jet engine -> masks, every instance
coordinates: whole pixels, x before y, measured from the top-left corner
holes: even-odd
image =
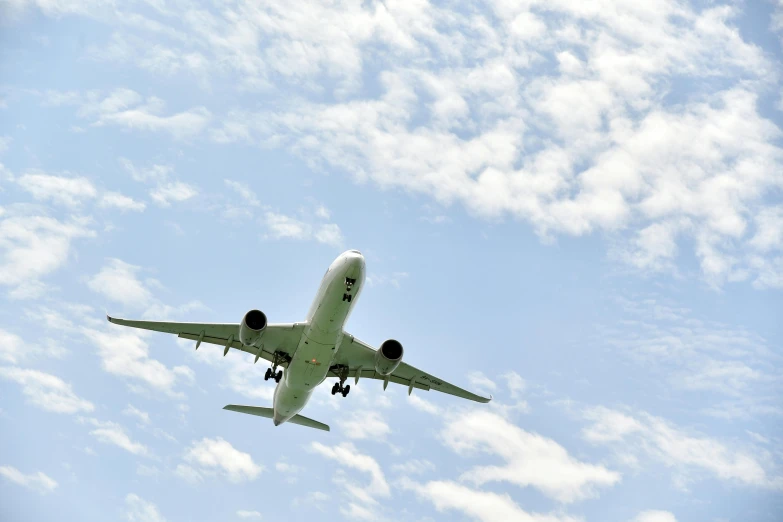
[[[265,314],[259,310],[251,310],[244,316],[239,328],[239,339],[244,346],[253,346],[259,339],[263,331],[267,325],[267,319]]]
[[[375,360],[375,371],[384,376],[391,374],[397,368],[401,361],[403,354],[403,348],[400,342],[390,339],[383,342],[379,349],[376,351]]]

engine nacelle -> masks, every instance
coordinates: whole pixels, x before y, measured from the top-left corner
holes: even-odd
[[[400,364],[403,354],[403,348],[400,342],[390,339],[383,342],[379,349],[376,351],[375,360],[375,371],[384,376],[391,374]]]
[[[244,317],[241,323],[239,331],[239,339],[242,344],[248,346],[254,345],[259,339],[263,331],[267,325],[267,319],[264,313],[259,310],[250,310]]]

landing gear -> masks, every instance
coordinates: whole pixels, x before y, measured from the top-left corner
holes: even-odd
[[[337,395],[335,394],[340,393],[343,397],[347,396],[350,390],[350,385],[344,386],[343,388],[342,383],[339,383],[339,382],[334,384],[331,391],[332,395]]]
[[[268,368],[265,373],[264,379],[265,381],[270,379],[270,378],[275,380],[275,382],[280,382],[283,373],[281,369],[275,373],[272,368]]]
[[[278,384],[281,379],[283,374],[282,370],[277,370],[277,367],[282,361],[276,351],[272,367],[267,369],[265,373],[264,380],[274,379]]]

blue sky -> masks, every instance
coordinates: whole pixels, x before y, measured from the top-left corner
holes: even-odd
[[[783,260],[783,124],[780,74],[783,10],[781,2],[537,2],[220,2],[202,5],[186,1],[14,0],[0,4],[0,445],[0,519],[142,522],[198,520],[447,520],[567,522],[779,521],[783,515],[783,386],[781,376]],[[328,263],[349,247],[364,252],[369,280],[347,330],[372,345],[392,337],[403,342],[406,361],[462,386],[496,397],[488,406],[362,381],[345,400],[321,389],[303,413],[333,427],[325,433],[221,411],[226,403],[270,405],[273,386],[249,356],[157,335],[107,325],[103,313],[154,319],[237,323],[248,309],[261,308],[273,323],[302,320]]]

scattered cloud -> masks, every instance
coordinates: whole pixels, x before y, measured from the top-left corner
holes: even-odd
[[[783,285],[780,257],[755,254],[750,243],[756,218],[771,209],[764,195],[780,188],[775,173],[783,159],[778,127],[760,114],[757,101],[777,76],[761,48],[742,40],[733,23],[741,10],[732,6],[695,7],[663,0],[655,12],[609,3],[602,10],[585,9],[566,2],[536,2],[461,13],[431,4],[420,4],[408,11],[386,8],[383,24],[370,7],[330,9],[317,5],[308,16],[320,13],[319,25],[336,19],[361,20],[368,33],[341,31],[341,55],[352,59],[340,68],[347,83],[333,88],[337,101],[308,93],[285,96],[268,111],[233,110],[212,134],[216,141],[247,141],[287,149],[303,158],[312,168],[351,172],[357,181],[428,195],[444,207],[459,201],[475,216],[495,220],[507,217],[527,221],[546,242],[556,235],[583,235],[601,231],[611,236],[614,257],[643,272],[671,271],[683,245],[692,245],[705,281],[713,287],[748,278],[761,287]],[[302,19],[290,24],[279,9],[258,7],[260,24],[249,21],[238,60],[239,47],[230,46],[232,60],[267,86],[268,73],[284,83],[289,78],[331,79],[331,70],[319,52],[304,53],[313,36],[301,34]],[[199,26],[201,33],[225,44],[224,34],[236,27],[231,9]],[[371,60],[380,89],[350,90],[367,59]],[[304,46],[291,73],[291,48],[276,50],[276,37],[294,39]],[[279,78],[268,54],[272,48],[290,71]],[[673,104],[667,100],[676,81],[686,102]],[[398,53],[360,45],[376,37]],[[251,35],[263,31],[265,45],[258,46]],[[318,44],[322,53],[338,44],[332,40]],[[271,36],[265,23],[280,19]],[[679,136],[700,135],[700,140],[679,140]],[[547,62],[559,64],[550,70],[542,66]]]
[[[97,190],[87,178],[50,175],[42,172],[32,171],[21,176],[16,180],[19,185],[36,199],[44,201],[51,201],[69,207],[77,207],[85,200],[95,198],[97,194]]]
[[[351,468],[369,474],[370,478],[369,484],[363,486],[350,481],[340,476],[335,479],[344,489],[346,500],[345,506],[340,509],[345,516],[352,518],[367,518],[367,514],[374,514],[370,519],[377,519],[378,512],[369,508],[378,505],[377,497],[390,497],[390,488],[379,464],[373,457],[359,452],[357,448],[351,443],[345,443],[335,446],[327,446],[317,442],[312,442],[309,447],[311,451],[337,462],[341,466]]]
[[[366,281],[368,286],[373,287],[382,286],[388,284],[396,288],[400,288],[402,282],[408,278],[409,274],[406,272],[394,272],[390,274],[377,274],[371,273],[366,275]]]
[[[381,414],[376,411],[355,411],[350,414],[339,422],[340,426],[343,430],[348,438],[358,440],[366,439],[375,440],[384,440],[391,430]]]
[[[396,472],[407,476],[419,474],[424,474],[435,470],[435,465],[428,460],[416,459],[412,459],[400,464],[396,464],[392,465],[392,469]]]
[[[135,166],[129,159],[122,157],[118,160],[123,169],[127,171],[135,181],[142,182],[160,182],[166,180],[173,171],[173,167],[166,165],[161,165],[155,164],[150,167],[143,168]]]
[[[236,513],[239,518],[247,519],[250,518],[258,519],[262,518],[262,517],[261,513],[257,511],[239,510]]]
[[[47,106],[78,106],[77,116],[90,121],[92,127],[116,126],[130,130],[137,130],[169,133],[174,139],[187,140],[201,133],[209,123],[212,117],[211,112],[202,106],[194,107],[178,112],[166,114],[166,103],[155,95],[145,97],[133,90],[126,88],[117,88],[110,92],[103,92],[95,90],[82,93],[73,91],[65,92],[48,91],[42,94],[42,105]]]
[[[676,518],[672,513],[667,511],[653,510],[647,510],[649,511],[644,511],[638,514],[631,522],[676,522]]]
[[[148,413],[144,411],[138,409],[132,405],[129,404],[123,411],[123,415],[134,417],[141,423],[146,425],[150,424],[150,417]]]
[[[706,472],[720,479],[764,487],[783,488],[783,476],[772,477],[767,472],[759,459],[747,452],[732,448],[717,440],[700,434],[692,434],[673,425],[664,419],[642,412],[635,415],[600,406],[584,409],[583,416],[592,423],[582,430],[583,437],[592,443],[612,446],[624,454],[629,453],[642,457],[647,456],[677,470]]]
[[[673,386],[681,390],[714,392],[707,397],[711,403],[702,413],[727,418],[746,418],[774,413],[783,414],[777,404],[782,384],[772,371],[778,358],[765,339],[742,327],[703,319],[688,309],[655,297],[631,299],[616,297],[615,301],[625,313],[624,317],[608,326],[599,325],[595,344],[613,346],[618,353],[630,358],[647,369],[656,381],[669,388]]]
[[[125,518],[130,522],[166,522],[166,520],[161,514],[155,504],[147,501],[135,494],[128,494],[125,498]]]
[[[58,487],[58,483],[47,475],[40,471],[35,473],[25,474],[14,467],[10,466],[0,466],[0,475],[6,480],[43,494],[51,492]]]
[[[19,362],[23,358],[24,354],[23,350],[24,346],[23,340],[17,335],[0,328],[0,361],[15,364]]]
[[[317,224],[306,222],[283,214],[267,211],[264,218],[267,229],[267,238],[279,239],[314,240],[320,243],[331,245],[337,247],[341,247],[344,242],[343,236],[339,226],[333,223],[325,223]]]
[[[447,446],[459,454],[467,456],[483,453],[502,458],[505,462],[505,466],[478,466],[464,473],[460,479],[478,485],[496,481],[506,481],[521,487],[534,487],[549,497],[566,504],[587,498],[598,496],[600,488],[607,488],[619,483],[622,475],[601,465],[583,463],[569,455],[565,448],[553,440],[524,430],[514,425],[499,415],[485,411],[475,410],[456,415],[446,423],[441,432],[441,438]]]
[[[9,214],[3,219],[0,215],[0,286],[12,286],[11,297],[30,298],[37,296],[45,289],[40,279],[61,267],[71,255],[71,244],[74,239],[89,237],[94,237],[95,233],[88,228],[88,221],[76,219],[65,222],[46,216]]]
[[[496,391],[497,387],[496,383],[490,379],[480,371],[475,371],[468,374],[468,379],[472,386],[485,391],[492,392]]]
[[[143,202],[140,202],[122,194],[115,192],[106,192],[101,199],[99,205],[104,208],[114,208],[123,211],[134,211],[141,212],[147,207]]]
[[[82,327],[83,334],[98,348],[98,354],[101,359],[103,369],[109,373],[137,381],[152,389],[164,392],[173,398],[181,398],[183,393],[175,391],[175,386],[184,380],[187,384],[191,380],[185,372],[177,371],[177,367],[171,369],[157,360],[150,358],[148,346],[141,336],[129,332],[123,327],[114,327],[111,332]]]
[[[88,280],[89,288],[111,300],[128,306],[142,307],[149,304],[153,298],[152,294],[136,276],[140,267],[128,264],[118,259],[109,259],[107,264],[95,275]]]
[[[109,421],[102,421],[92,418],[81,418],[82,422],[93,426],[96,429],[90,430],[90,435],[94,436],[98,441],[102,443],[116,446],[132,454],[140,456],[149,456],[151,453],[148,447],[131,439],[124,427],[116,423]]]
[[[579,522],[580,518],[557,514],[539,514],[526,512],[514,501],[510,495],[477,490],[451,481],[435,481],[424,483],[418,483],[407,480],[402,482],[404,488],[415,492],[417,496],[430,501],[439,512],[450,511],[458,511],[473,519],[485,522],[493,522],[499,520],[514,522]]]
[[[177,468],[177,474],[189,481],[194,482],[202,481],[205,476],[221,475],[232,482],[237,483],[256,479],[261,473],[263,468],[255,463],[250,454],[242,452],[236,449],[228,442],[219,437],[215,439],[205,438],[199,441],[194,441],[183,457],[186,464],[180,464]]]
[[[186,183],[180,182],[169,182],[159,185],[149,193],[155,202],[164,207],[170,206],[171,202],[181,202],[190,199],[198,194],[196,188]]]
[[[426,413],[433,415],[438,415],[441,409],[431,402],[421,398],[413,392],[412,394],[407,397],[407,402],[415,408]]]
[[[260,203],[255,192],[246,184],[239,182],[226,179],[225,178],[224,183],[235,192],[239,195],[242,200],[248,205],[253,206],[259,206]]]
[[[22,387],[22,393],[28,398],[28,402],[39,408],[50,412],[72,414],[80,412],[91,412],[95,407],[91,402],[77,396],[73,391],[71,385],[56,376],[36,370],[13,367],[0,367],[0,378],[16,382]]]

